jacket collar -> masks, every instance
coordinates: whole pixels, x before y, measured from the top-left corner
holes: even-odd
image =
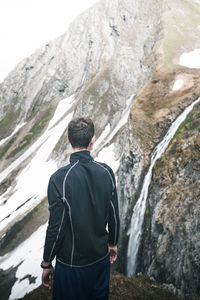
[[[79,151],[71,154],[70,157],[70,162],[74,162],[79,160],[80,161],[86,161],[84,162],[88,161],[87,162],[94,160],[93,159],[91,156],[89,151],[85,150],[81,151]]]

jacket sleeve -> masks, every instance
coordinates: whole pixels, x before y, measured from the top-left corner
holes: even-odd
[[[66,224],[65,215],[65,210],[64,205],[62,199],[62,197],[59,192],[54,181],[50,178],[49,184],[48,187],[48,191],[49,213],[50,211],[48,226],[46,232],[46,236],[43,257],[44,261],[48,262],[52,261],[57,253],[58,250],[63,238],[63,233],[65,229]]]
[[[109,210],[108,225],[109,238],[108,241],[109,245],[114,246],[118,243],[119,235],[119,231],[120,223],[119,218],[118,199],[116,187],[115,178],[113,173],[111,169],[111,171],[113,182],[113,188],[112,195],[109,206]]]

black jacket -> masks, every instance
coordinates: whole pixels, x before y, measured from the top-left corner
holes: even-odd
[[[47,228],[43,259],[47,262],[53,261],[55,255],[58,262],[73,267],[82,267],[91,265],[101,260],[108,255],[108,244],[112,245],[116,245],[118,241],[119,231],[119,223],[118,202],[114,175],[112,170],[108,165],[94,161],[89,151],[81,151],[71,154],[70,159],[70,164],[60,169],[53,174],[50,179],[48,189],[48,197],[50,214],[48,227]]]

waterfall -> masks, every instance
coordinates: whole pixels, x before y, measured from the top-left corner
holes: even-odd
[[[142,190],[138,200],[134,208],[131,220],[131,225],[128,234],[130,235],[129,240],[127,258],[127,275],[131,276],[136,273],[137,261],[137,256],[141,238],[142,232],[142,228],[144,217],[146,206],[146,202],[148,194],[148,190],[152,175],[152,170],[157,159],[159,159],[165,151],[174,135],[181,124],[192,110],[195,104],[200,103],[200,97],[196,100],[185,109],[172,124],[168,130],[162,141],[156,146],[152,153],[151,157],[151,161],[149,169],[144,179]]]

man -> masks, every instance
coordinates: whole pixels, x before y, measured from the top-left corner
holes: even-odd
[[[48,196],[50,216],[46,234],[43,259],[41,266],[43,269],[42,279],[43,285],[51,289],[52,280],[54,276],[53,287],[53,300],[63,300],[61,299],[78,300],[98,299],[104,300],[108,299],[109,289],[110,265],[117,259],[117,245],[119,234],[119,221],[118,204],[115,180],[112,169],[108,165],[97,162],[91,157],[90,152],[94,143],[94,125],[91,119],[77,118],[70,122],[68,128],[68,139],[72,147],[72,153],[70,157],[70,163],[57,171],[50,177],[48,188]],[[56,263],[55,272],[51,263],[56,255]]]

